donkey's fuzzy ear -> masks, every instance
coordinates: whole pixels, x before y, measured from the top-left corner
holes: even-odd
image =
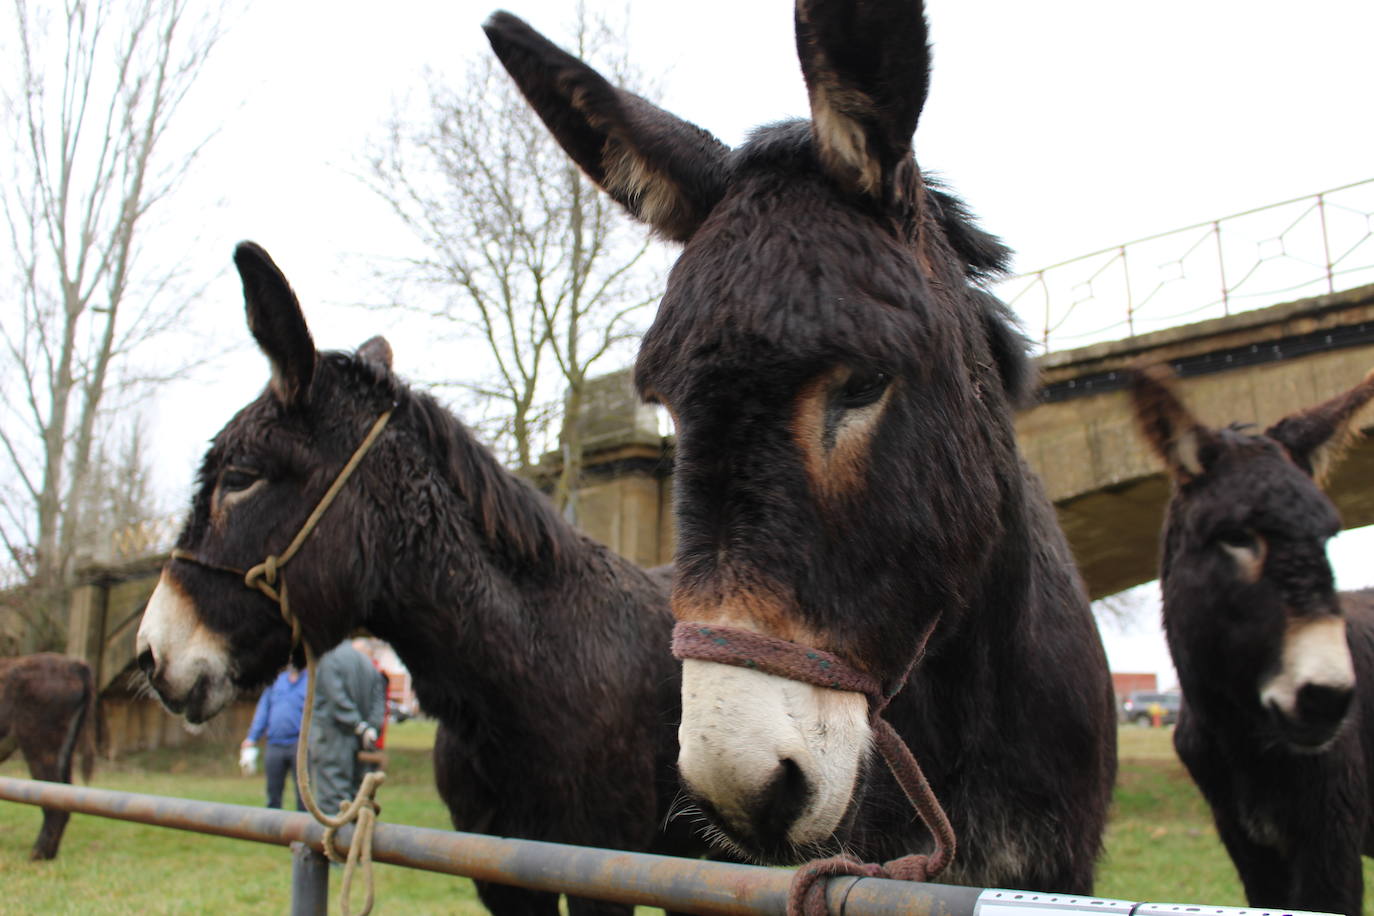
[[[569,156],[604,190],[636,217],[674,241],[687,241],[723,194],[727,148],[705,131],[662,110],[634,94],[615,88],[587,64],[561,50],[515,15],[498,10],[483,25],[492,48],[524,96]]]
[[[1171,475],[1181,483],[1187,483],[1205,473],[1208,451],[1216,434],[1200,423],[1174,392],[1175,376],[1171,369],[1163,364],[1129,370],[1129,390],[1138,427],[1146,441],[1163,461]]]
[[[375,335],[360,345],[356,352],[357,357],[363,361],[386,369],[391,371],[393,362],[393,351],[388,341],[382,335]]]
[[[1321,404],[1285,417],[1266,430],[1267,435],[1284,445],[1295,463],[1320,484],[1324,482],[1348,445],[1360,432],[1352,421],[1374,396],[1374,370],[1370,371],[1361,383]]]
[[[248,324],[251,332],[272,365],[271,389],[284,405],[291,406],[304,400],[309,390],[317,359],[317,353],[298,301],[285,277],[265,250],[253,242],[245,241],[237,246],[233,257],[243,285]]]
[[[813,133],[822,166],[845,187],[886,202],[898,182],[898,170],[911,153],[912,138],[929,86],[929,53],[923,4],[909,0],[878,0],[856,3],[849,0],[796,0],[795,23],[797,48],[810,99]]]

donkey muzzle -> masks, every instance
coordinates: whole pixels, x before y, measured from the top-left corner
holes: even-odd
[[[1319,750],[1333,739],[1344,722],[1350,707],[1356,680],[1343,617],[1331,613],[1294,618],[1286,629],[1278,670],[1262,684],[1260,692],[1261,705],[1269,711],[1285,740],[1299,750]]]

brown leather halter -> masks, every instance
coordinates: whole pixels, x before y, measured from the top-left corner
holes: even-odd
[[[951,825],[913,754],[881,713],[906,681],[906,675],[886,694],[876,679],[828,652],[748,630],[699,623],[679,622],[674,629],[672,648],[674,656],[738,666],[825,688],[862,693],[869,699],[869,721],[877,747],[902,790],[932,835],[934,852],[904,856],[881,865],[863,863],[844,855],[809,862],[796,871],[788,896],[788,916],[823,916],[827,911],[823,882],[829,877],[844,875],[880,877],[923,882],[934,878],[953,861],[957,844]],[[913,666],[923,653],[933,624],[913,657]]]

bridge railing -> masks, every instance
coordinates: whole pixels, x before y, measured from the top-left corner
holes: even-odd
[[[997,292],[1016,312],[1045,351],[1072,348],[1269,305],[1287,299],[1333,292],[1374,281],[1374,178],[1117,245],[1005,280],[998,285]]]
[[[591,848],[378,823],[372,845],[373,861],[556,893],[703,914],[784,914],[793,871]],[[293,851],[292,916],[324,916],[329,870],[322,863],[323,828],[309,814],[0,777],[0,799],[168,828],[291,847]],[[857,916],[914,912],[947,916],[1175,916],[1180,912],[1219,916],[1307,916],[1298,912],[1128,902],[1060,894],[915,883],[873,878],[832,878],[825,887],[828,912]],[[336,841],[346,849],[354,827],[342,829]]]

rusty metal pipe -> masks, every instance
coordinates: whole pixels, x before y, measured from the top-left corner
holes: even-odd
[[[558,893],[702,914],[783,914],[793,870],[756,867],[385,824],[377,825],[372,856],[379,862]],[[1015,890],[970,888],[866,878],[839,878],[827,882],[828,912],[845,916],[901,913],[916,916],[1176,916],[1179,912],[1224,916],[1329,916],[1298,911],[1134,902]],[[307,814],[72,786],[64,784],[0,777],[0,799],[98,816],[278,845],[302,843],[319,852],[324,829]],[[351,826],[340,832],[339,842],[346,847],[353,831]]]
[[[418,828],[380,823],[373,839],[373,859],[379,862],[577,896],[705,914],[783,914],[792,871]],[[323,829],[307,814],[0,777],[0,799],[140,823],[284,846],[298,841],[320,851]],[[919,916],[972,916],[982,889],[863,878],[830,880],[826,890],[831,912],[851,915],[915,913]],[[353,827],[340,831],[339,842],[346,847]]]

